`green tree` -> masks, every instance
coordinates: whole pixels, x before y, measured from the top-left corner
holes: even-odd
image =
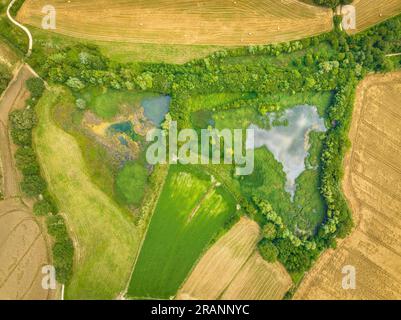
[[[268,241],[262,240],[262,241],[258,246],[259,252],[263,258],[265,260],[271,263],[275,262],[277,259],[279,252],[275,245],[272,243]]]

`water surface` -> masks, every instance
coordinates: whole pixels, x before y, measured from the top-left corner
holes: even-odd
[[[152,122],[157,126],[160,126],[169,110],[169,108],[171,97],[169,96],[161,96],[159,97],[146,98],[141,101],[141,104],[144,109],[144,113],[147,119],[148,119]]]
[[[309,143],[309,135],[310,131],[324,132],[326,129],[323,119],[319,117],[316,107],[304,105],[300,105],[286,110],[282,116],[278,116],[277,113],[269,113],[270,123],[276,120],[287,120],[289,124],[285,126],[281,125],[273,127],[268,130],[260,128],[254,124],[249,125],[249,129],[254,129],[254,144],[248,137],[246,146],[250,149],[265,146],[271,151],[277,161],[281,163],[287,178],[285,186],[286,191],[290,193],[293,199],[296,187],[295,182],[296,178],[305,170],[305,160],[308,155]]]

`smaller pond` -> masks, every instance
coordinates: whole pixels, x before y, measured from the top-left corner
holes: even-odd
[[[141,104],[144,109],[144,114],[151,122],[157,126],[160,126],[169,110],[170,103],[171,97],[169,96],[161,96],[159,97],[146,98],[141,101]]]
[[[290,193],[293,199],[296,187],[295,180],[305,169],[305,160],[308,154],[309,144],[309,135],[310,131],[324,132],[326,129],[323,119],[319,117],[316,107],[303,105],[285,110],[284,114],[280,117],[275,113],[269,113],[271,125],[275,121],[281,121],[286,120],[287,126],[274,126],[268,130],[262,129],[252,123],[248,129],[254,129],[254,142],[248,139],[246,145],[248,149],[257,148],[265,146],[272,152],[276,160],[282,164],[287,179],[285,186],[286,191]]]
[[[138,140],[138,134],[135,133],[133,126],[131,121],[126,121],[118,123],[117,123],[110,125],[111,126],[107,129],[113,134],[118,133],[124,133],[128,136],[133,140],[135,141]]]

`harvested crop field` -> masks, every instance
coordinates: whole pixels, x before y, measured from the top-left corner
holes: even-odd
[[[355,32],[359,32],[364,30],[376,24],[388,19],[401,13],[401,0],[388,0],[379,2],[375,0],[357,0],[352,3],[355,7],[356,13],[356,28]]]
[[[291,280],[288,274],[279,263],[269,264],[262,259],[255,249],[260,236],[259,226],[254,222],[247,218],[241,218],[241,220],[226,234],[220,239],[209,249],[196,266],[177,295],[177,299],[262,299],[269,300],[282,298],[291,285]]]
[[[10,47],[4,42],[0,40],[0,63],[4,63],[5,64],[10,68],[12,68],[16,63],[18,61],[18,57]]]
[[[263,44],[271,42],[279,42],[297,39],[331,30],[332,26],[332,14],[331,10],[306,4],[295,0],[278,1],[274,0],[222,0],[218,1],[210,0],[195,1],[191,0],[148,0],[126,1],[122,0],[114,1],[101,0],[75,1],[53,0],[27,0],[19,12],[17,19],[23,23],[39,27],[44,14],[40,12],[45,5],[53,5],[57,13],[57,33],[75,37],[93,40],[120,41],[135,43],[218,45],[227,45]]]
[[[401,130],[399,124],[401,120],[401,73],[391,73],[393,74],[368,76],[358,88],[350,135],[352,147],[345,161],[345,175],[343,183],[344,192],[351,206],[356,226],[354,232],[346,239],[341,242],[335,251],[331,250],[323,255],[301,285],[295,296],[296,299],[401,299],[401,245],[399,239],[401,235]],[[348,290],[342,289],[342,268],[347,265],[355,266],[356,275],[356,288]]]
[[[42,266],[49,264],[45,239],[42,234],[40,227],[26,207],[17,199],[9,199],[0,202],[0,300],[5,299],[33,299],[38,300],[50,298],[50,291],[46,290],[42,288]]]

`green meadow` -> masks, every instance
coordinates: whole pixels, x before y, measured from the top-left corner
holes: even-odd
[[[134,298],[152,298],[167,299],[175,295],[179,287],[183,282],[196,262],[204,251],[236,210],[234,201],[228,193],[210,176],[200,171],[195,167],[186,167],[179,165],[172,165],[152,218],[132,275],[131,281],[128,290],[128,296]]]

